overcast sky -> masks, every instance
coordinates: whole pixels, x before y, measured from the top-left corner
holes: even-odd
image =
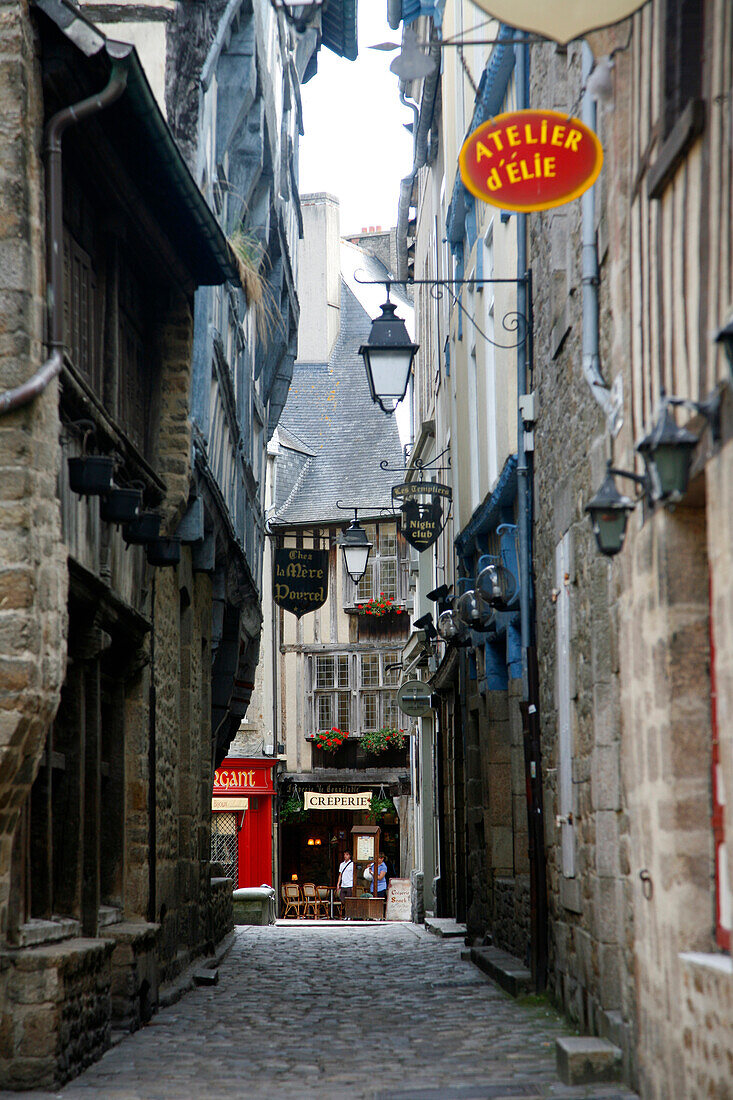
[[[340,198],[341,234],[357,232],[364,226],[390,227],[396,224],[400,180],[410,172],[412,161],[412,137],[403,127],[403,123],[412,121],[413,113],[398,101],[398,78],[389,72],[389,65],[397,52],[370,51],[369,45],[385,41],[399,41],[399,33],[391,30],[386,21],[386,0],[363,0],[359,5],[359,55],[355,63],[343,60],[324,47],[319,52],[317,73],[302,89],[305,133],[300,145],[300,194],[323,191],[330,192]]]

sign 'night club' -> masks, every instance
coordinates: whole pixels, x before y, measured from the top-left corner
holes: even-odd
[[[299,618],[306,613],[317,610],[325,603],[328,592],[328,550],[283,548],[275,550],[273,570],[273,597],[276,603]]]
[[[452,492],[450,487],[433,482],[418,481],[403,483],[392,488],[393,502],[400,502],[401,520],[401,531],[405,539],[421,553],[433,545],[444,528],[448,516],[443,511],[443,502],[450,504]]]
[[[603,150],[597,135],[578,119],[556,111],[528,109],[495,116],[476,129],[466,140],[459,155],[460,172],[463,183],[473,195],[494,206],[519,212],[541,211],[566,204],[583,194],[597,179],[603,163]]]

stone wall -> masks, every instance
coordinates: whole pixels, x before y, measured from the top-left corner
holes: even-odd
[[[111,997],[111,958],[114,946],[111,941],[77,939],[29,949],[17,954],[5,953],[0,956],[0,1003],[4,1007],[0,1022],[0,1086],[15,1089],[34,1087],[58,1087],[100,1057],[110,1043]]]
[[[13,413],[0,414],[0,937],[6,933],[12,844],[20,810],[35,777],[47,728],[57,708],[65,664],[66,585],[65,554],[61,543],[59,510],[55,492],[55,473],[59,460],[58,386],[54,381],[40,398]],[[0,126],[0,393],[29,379],[47,357],[43,346],[44,292],[43,174],[40,159],[42,124],[40,76],[27,0],[1,0],[0,5],[0,99],[3,105]]]
[[[633,1028],[635,1019],[633,889],[628,877],[629,818],[621,772],[622,731],[619,670],[619,598],[624,582],[620,559],[610,562],[598,554],[584,506],[602,480],[608,447],[604,417],[583,372],[580,202],[530,216],[530,254],[534,277],[535,354],[538,419],[535,435],[535,557],[540,697],[549,907],[549,985],[553,996],[582,1031],[610,1035],[624,1048],[627,1072],[633,1076]],[[606,252],[609,235],[605,199],[610,183],[602,176],[596,188],[596,224],[601,262],[600,305],[600,362],[611,376],[627,331],[620,302],[613,303],[609,285],[620,276]],[[577,99],[581,86],[579,45],[561,51],[550,45],[532,50],[532,103],[566,112]],[[560,813],[558,673],[569,676],[572,826],[573,872],[563,868],[561,834],[555,816]],[[558,670],[556,649],[557,596],[560,584],[569,604],[569,667]],[[570,550],[567,576],[556,576],[556,549],[564,537]],[[609,116],[599,116],[599,133],[603,141]],[[621,216],[614,232],[622,237]]]
[[[220,942],[234,927],[233,902],[233,884],[231,879],[214,877],[210,879],[211,885],[210,928],[210,949]]]

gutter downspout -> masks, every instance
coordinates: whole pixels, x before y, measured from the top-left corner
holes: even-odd
[[[530,524],[529,520],[530,500],[529,471],[527,455],[524,444],[524,423],[521,407],[518,401],[517,418],[517,480],[520,571],[520,635],[521,639],[523,698],[528,699],[528,680],[527,657],[531,639],[530,616],[531,588],[530,579]],[[517,285],[517,309],[519,316],[527,319],[525,323],[525,339],[520,342],[517,351],[517,394],[519,399],[527,393],[527,377],[528,347],[531,336],[529,324],[528,265],[528,215],[520,213],[517,217],[517,275],[521,280]],[[526,108],[529,104],[529,81],[528,48],[525,44],[517,47],[516,71],[517,109]]]
[[[406,241],[410,202],[414,180],[419,170],[427,164],[428,136],[430,131],[441,70],[441,51],[439,42],[432,41],[429,57],[435,62],[435,69],[424,81],[421,108],[405,99],[404,85],[400,85],[400,101],[415,112],[415,124],[413,166],[410,174],[401,180],[396,235],[398,279],[403,280],[407,278],[407,245]]]
[[[101,92],[60,110],[49,121],[45,129],[44,146],[46,157],[46,199],[48,348],[50,356],[29,380],[0,394],[0,415],[11,411],[27,404],[44,391],[53,378],[60,373],[63,363],[63,318],[64,298],[63,275],[63,210],[61,140],[66,129],[114,103],[124,93],[127,83],[126,65],[114,60],[108,83]]]
[[[595,185],[583,193],[581,210],[582,218],[582,369],[594,398],[601,407],[610,427],[617,412],[612,393],[602,375],[600,368],[599,345],[599,268],[595,224]],[[583,95],[581,118],[585,125],[595,132],[597,123],[597,110],[595,101],[587,91]],[[582,44],[582,81],[585,88],[594,64],[593,53],[585,39]]]

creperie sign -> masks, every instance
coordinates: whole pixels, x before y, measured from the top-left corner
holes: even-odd
[[[540,211],[568,203],[586,191],[597,179],[603,163],[603,149],[595,133],[577,119],[555,111],[529,109],[497,115],[484,123],[468,137],[461,150],[459,160],[461,179],[471,193],[489,204],[518,212]]]

